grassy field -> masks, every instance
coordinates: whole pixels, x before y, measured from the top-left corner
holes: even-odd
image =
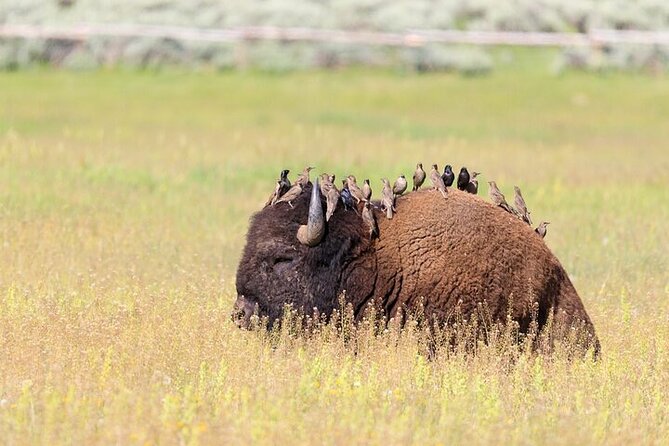
[[[503,67],[484,78],[359,71],[278,75],[119,71],[88,73],[33,71],[0,75],[0,444],[594,444],[669,444],[669,79],[630,75],[569,74],[556,78],[529,58],[517,66]],[[552,221],[546,241],[568,270],[595,324],[602,343],[603,357],[598,363],[512,354],[512,349],[484,348],[478,356],[442,355],[429,362],[421,353],[421,333],[392,329],[377,338],[363,325],[348,344],[332,329],[308,337],[238,331],[230,321],[235,272],[249,216],[265,202],[282,167],[296,172],[308,163],[323,171],[374,179],[410,172],[417,161],[468,166],[495,180],[509,196],[519,184],[536,220]]]

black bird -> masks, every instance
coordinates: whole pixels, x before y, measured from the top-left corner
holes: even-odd
[[[347,179],[343,179],[342,182],[342,188],[340,192],[340,197],[344,205],[345,210],[351,209],[355,209],[354,199],[348,187]]]
[[[480,172],[472,172],[471,175],[470,181],[466,189],[467,192],[476,195],[478,192],[478,181],[477,176],[480,175]]]
[[[292,186],[290,181],[288,178],[288,174],[291,172],[287,169],[286,169],[281,172],[279,181],[280,183],[280,188],[278,196],[279,198],[287,192],[291,187]]]
[[[264,206],[273,205],[284,195],[291,189],[291,185],[290,180],[286,177],[289,173],[288,169],[281,171],[280,175],[280,179],[276,183],[275,190]]]
[[[470,181],[470,175],[466,167],[462,167],[459,174],[457,182],[457,188],[462,191],[466,190],[467,187]]]
[[[443,180],[446,187],[451,187],[455,179],[455,176],[451,165],[446,165],[444,169],[444,173],[442,175],[442,180]]]

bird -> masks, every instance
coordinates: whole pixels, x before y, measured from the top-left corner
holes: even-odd
[[[530,226],[532,223],[530,217],[530,213],[528,210],[520,189],[518,186],[514,186],[514,190],[515,194],[514,200],[515,208],[519,217],[526,223]]]
[[[430,173],[430,178],[435,189],[440,191],[443,197],[446,197],[447,195],[446,187],[441,176],[438,171],[438,167],[437,164],[433,164],[432,169]]]
[[[277,204],[282,202],[286,202],[293,208],[292,202],[299,197],[303,190],[301,183],[296,182],[286,193],[277,200],[274,204]]]
[[[372,193],[371,185],[370,184],[369,179],[365,179],[364,182],[362,189],[363,196],[366,201],[370,201]]]
[[[544,239],[547,233],[547,225],[551,224],[549,223],[551,222],[547,222],[543,221],[535,230],[535,232],[541,236]]]
[[[265,206],[274,205],[280,196],[281,184],[281,180],[277,180],[274,192],[272,193],[268,199],[265,204]]]
[[[290,172],[290,170],[284,168],[279,176],[279,180],[281,181],[281,188],[283,189],[282,194],[285,194],[292,185],[291,183],[290,185],[290,180],[288,179],[288,175]]]
[[[345,210],[351,209],[355,209],[354,201],[349,189],[348,184],[346,180],[342,180],[342,188],[340,192],[340,198],[344,205]]]
[[[285,169],[281,171],[280,176],[281,189],[280,192],[279,197],[287,192],[291,187],[292,186],[290,180],[288,179],[288,175],[291,171],[287,169]]]
[[[303,188],[306,187],[309,182],[309,175],[310,171],[314,169],[314,167],[305,167],[301,174],[300,174],[296,180],[296,183],[299,183]]]
[[[333,177],[332,176],[326,173],[324,173],[319,176],[320,178],[320,184],[321,194],[327,198],[327,194],[332,187],[334,187],[334,183],[329,179]]]
[[[508,212],[515,215],[515,213],[506,201],[504,196],[497,186],[495,181],[489,181],[489,194],[492,202],[497,206],[501,207]]]
[[[395,211],[394,204],[394,195],[388,179],[382,177],[383,186],[381,203],[383,208],[386,210],[386,215],[388,219],[393,219],[393,212]]]
[[[370,201],[366,201],[362,211],[362,220],[368,225],[370,233],[370,239],[377,235],[378,235],[378,228],[372,208]]]
[[[327,206],[326,211],[326,222],[330,219],[336,210],[338,203],[340,199],[340,193],[337,188],[333,183],[327,192],[326,199]]]
[[[451,187],[454,181],[455,177],[454,173],[452,170],[452,166],[450,165],[446,165],[444,169],[444,173],[442,175],[442,179],[446,187]]]
[[[349,175],[346,180],[347,180],[348,188],[351,194],[355,199],[357,203],[359,203],[364,200],[364,196],[362,191],[357,184],[356,176],[352,175]]]
[[[413,176],[413,191],[417,191],[421,187],[425,180],[426,176],[422,163],[418,163],[416,166],[416,169]]]
[[[394,183],[393,188],[393,192],[395,196],[400,196],[406,191],[407,187],[407,181],[404,175],[400,175],[396,180]]]
[[[467,185],[466,190],[468,193],[475,194],[475,196],[478,192],[478,181],[477,176],[481,174],[480,172],[472,172],[470,178],[469,184]]]
[[[287,177],[290,171],[287,169],[280,171],[280,179],[278,180],[274,191],[265,204],[265,206],[271,205],[275,204],[278,199],[288,191],[291,187],[290,181]]]
[[[469,185],[470,179],[470,175],[466,167],[462,167],[459,174],[457,182],[457,188],[462,191],[466,190],[468,183]]]

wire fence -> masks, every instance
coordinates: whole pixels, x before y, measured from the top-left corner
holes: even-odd
[[[92,69],[104,66],[157,67],[172,65],[196,68],[207,67],[221,70],[254,68],[271,71],[284,71],[309,68],[332,68],[357,65],[395,67],[417,71],[452,71],[470,75],[484,74],[493,69],[496,62],[488,48],[503,46],[526,47],[551,47],[560,49],[551,69],[608,70],[643,70],[658,74],[669,70],[669,31],[593,29],[586,32],[526,32],[425,29],[409,29],[399,32],[328,29],[309,27],[250,26],[230,28],[217,28],[106,23],[84,23],[67,25],[5,24],[0,24],[0,69],[16,69],[42,64],[74,69]]]
[[[0,24],[0,38],[39,39],[53,39],[75,41],[85,41],[93,37],[129,38],[136,37],[144,37],[168,39],[183,41],[230,43],[249,41],[314,42],[409,47],[418,47],[428,44],[463,44],[489,46],[570,47],[597,47],[609,44],[624,44],[662,46],[669,46],[669,31],[611,30],[597,29],[584,33],[482,31],[438,30],[421,29],[396,32],[355,31],[290,27],[285,28],[268,26],[256,27],[244,27],[225,29],[208,29],[188,27],[120,24],[83,24],[67,26],[40,25]]]

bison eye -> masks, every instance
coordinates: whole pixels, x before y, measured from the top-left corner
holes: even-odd
[[[283,274],[293,263],[294,259],[289,257],[277,257],[272,260],[272,266],[274,270],[277,274]]]

